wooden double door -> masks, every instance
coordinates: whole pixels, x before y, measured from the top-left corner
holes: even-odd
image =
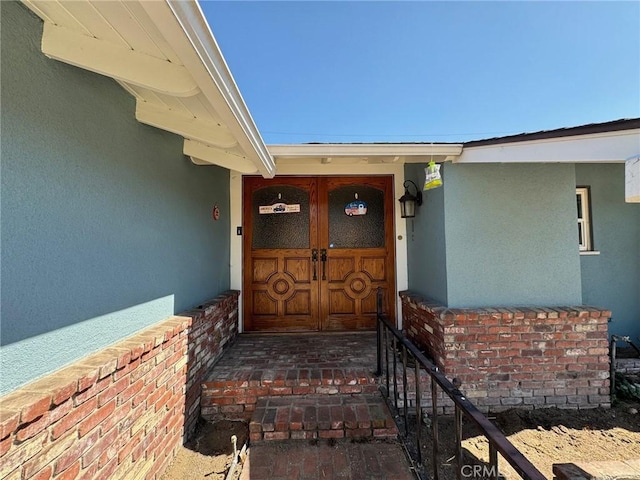
[[[272,179],[245,177],[243,181],[243,316],[245,331],[314,331],[375,330],[376,296],[379,286],[384,290],[383,307],[388,315],[395,317],[395,258],[393,222],[394,202],[392,176],[342,177],[279,177]]]

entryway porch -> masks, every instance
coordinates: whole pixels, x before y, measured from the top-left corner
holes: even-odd
[[[202,385],[201,405],[202,417],[209,419],[220,418],[250,420],[251,441],[352,437],[393,438],[398,435],[395,423],[378,389],[378,381],[374,373],[376,366],[376,332],[332,334],[241,334],[235,343],[223,356]]]
[[[229,349],[202,385],[201,410],[205,418],[233,418],[250,419],[249,429],[252,445],[265,445],[265,440],[329,440],[353,438],[376,440],[398,439],[398,429],[381,391],[387,392],[393,400],[396,412],[402,411],[404,436],[409,437],[409,406],[414,403],[417,449],[417,461],[422,469],[421,427],[423,409],[430,415],[433,467],[437,472],[439,443],[437,413],[455,403],[456,459],[458,469],[463,468],[462,446],[462,416],[471,420],[489,441],[490,464],[497,473],[498,451],[526,479],[544,478],[464,396],[406,337],[392,325],[378,308],[379,333],[323,334],[240,335],[234,346]],[[380,390],[376,370],[383,374]],[[264,478],[271,478],[265,469]]]
[[[403,451],[394,419],[379,389],[379,380],[375,375],[377,353],[375,332],[350,333],[240,334],[233,346],[228,349],[202,385],[201,412],[206,419],[240,419],[249,422],[251,447],[249,456],[243,468],[242,479],[301,478],[327,478],[360,479],[383,478],[405,480],[415,479],[409,460]]]

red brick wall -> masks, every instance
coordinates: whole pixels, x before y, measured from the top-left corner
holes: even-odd
[[[449,378],[457,378],[462,381],[462,391],[483,411],[497,411],[516,406],[535,408],[546,406],[580,408],[610,405],[609,388],[609,363],[607,339],[607,325],[611,312],[588,307],[449,309],[425,302],[419,296],[406,292],[401,292],[404,326],[407,336],[418,346],[425,349]]]
[[[640,358],[617,358],[615,364],[615,371],[626,374],[640,374]]]
[[[401,293],[403,301],[403,328],[407,336],[418,346],[428,352],[435,364],[442,369],[444,368],[446,354],[444,340],[444,326],[440,320],[440,316],[446,309],[435,304],[431,304],[423,301],[420,297],[413,295],[408,292]],[[405,308],[405,304],[412,307],[410,308]]]
[[[176,449],[195,426],[199,413],[200,385],[205,373],[237,335],[238,292],[229,292],[194,310],[168,319],[127,339],[0,398],[0,479],[64,479],[159,478],[174,457]]]

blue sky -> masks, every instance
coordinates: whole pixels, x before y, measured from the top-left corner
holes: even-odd
[[[201,1],[201,5],[241,92],[266,143],[347,142],[455,142],[640,116],[640,2],[244,2]]]

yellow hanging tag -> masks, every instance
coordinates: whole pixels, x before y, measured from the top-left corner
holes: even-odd
[[[427,168],[425,168],[425,181],[423,190],[428,190],[442,186],[442,179],[440,173],[440,165],[439,165],[432,161],[430,161]]]

